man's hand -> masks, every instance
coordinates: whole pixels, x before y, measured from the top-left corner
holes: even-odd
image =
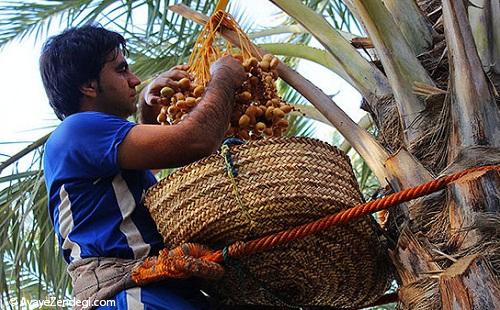
[[[156,118],[160,111],[161,107],[159,103],[161,89],[166,86],[170,87],[178,92],[179,88],[177,81],[190,75],[186,71],[189,67],[186,65],[178,65],[161,74],[145,87],[140,96],[138,104],[139,112],[138,118],[140,124],[158,124]]]
[[[228,55],[229,56],[224,56],[219,59],[210,66],[210,71],[212,78],[220,78],[226,81],[231,83],[230,85],[235,89],[241,88],[242,83],[247,79],[247,75],[241,63],[233,57]]]
[[[177,81],[183,78],[188,78],[189,74],[187,73],[188,65],[178,65],[167,71],[161,74],[150,83],[146,88],[144,92],[144,100],[147,105],[151,106],[159,104],[160,92],[162,88],[168,86],[176,91],[180,91]]]

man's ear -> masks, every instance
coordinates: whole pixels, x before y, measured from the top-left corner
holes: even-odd
[[[80,90],[84,96],[94,98],[97,96],[98,90],[98,84],[97,80],[93,80],[86,82],[80,86]]]

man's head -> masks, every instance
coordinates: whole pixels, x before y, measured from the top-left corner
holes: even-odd
[[[135,86],[140,82],[135,75],[131,74],[125,61],[126,44],[124,39],[121,35],[98,26],[87,25],[82,27],[67,29],[61,34],[50,38],[44,45],[40,59],[40,68],[42,79],[50,104],[60,120],[82,110],[82,104],[90,102],[92,106],[89,110],[100,110],[107,112],[121,114],[129,114],[135,112],[135,106],[131,106],[130,102],[135,91]],[[121,107],[125,111],[118,111]],[[120,79],[127,80],[121,83]],[[123,102],[126,98],[127,102]]]

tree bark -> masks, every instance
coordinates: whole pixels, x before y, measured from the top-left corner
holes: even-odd
[[[497,277],[495,276],[489,263],[480,255],[465,256],[459,260],[446,270],[439,278],[439,288],[441,293],[443,310],[461,309],[465,310],[474,309],[498,309],[500,306],[500,284]]]
[[[450,225],[448,245],[456,251],[459,251],[477,246],[483,239],[480,226],[476,225],[478,216],[485,212],[498,213],[500,206],[500,190],[498,186],[500,183],[500,174],[496,171],[489,171],[470,175],[459,180],[450,185],[448,189],[449,196],[453,198],[448,205]]]
[[[420,310],[439,309],[440,303],[437,297],[439,295],[437,281],[433,276],[441,272],[440,266],[434,262],[432,255],[428,249],[428,242],[422,234],[414,235],[407,226],[401,232],[396,249],[389,253],[399,279],[400,286],[398,295],[403,309]]]

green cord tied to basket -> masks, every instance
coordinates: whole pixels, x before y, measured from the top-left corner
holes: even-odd
[[[256,225],[252,219],[247,208],[246,207],[243,202],[236,182],[236,178],[238,175],[238,170],[233,160],[229,145],[232,144],[243,144],[244,142],[237,138],[227,138],[223,143],[221,147],[221,155],[224,160],[224,166],[227,177],[228,176],[231,183],[235,199],[237,203],[244,215],[247,219],[249,223],[251,229],[253,232]]]
[[[221,147],[221,154],[224,158],[225,162],[225,170],[227,174],[231,173],[233,177],[237,177],[238,173],[237,167],[235,166],[233,161],[231,151],[230,153],[229,145],[239,145],[244,144],[244,141],[238,138],[231,137],[224,140],[223,144]],[[228,171],[231,170],[230,172]]]

